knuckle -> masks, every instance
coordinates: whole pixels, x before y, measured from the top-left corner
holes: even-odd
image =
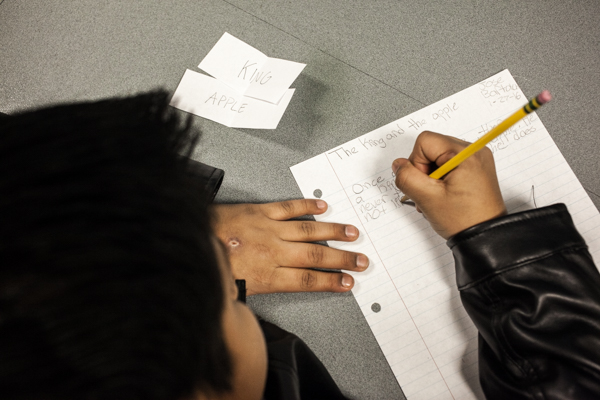
[[[346,226],[341,224],[335,224],[330,227],[331,229],[331,237],[334,238],[346,238]]]
[[[244,274],[244,278],[247,282],[247,286],[249,287],[254,284],[260,287],[267,288],[267,289],[271,287],[274,281],[273,276],[273,271],[270,271],[254,269],[248,271]]]
[[[264,271],[265,272],[258,272],[254,273],[253,278],[253,280],[257,282],[262,286],[268,288],[272,286],[274,280],[273,277],[273,273]]]
[[[493,163],[493,155],[490,149],[486,146],[473,155],[475,156],[470,158],[474,159],[471,162],[479,168],[481,168],[491,163]]]
[[[308,258],[312,265],[313,265],[317,266],[321,264],[324,258],[323,246],[317,245],[312,245],[309,250],[308,253]]]
[[[243,207],[243,214],[252,215],[254,215],[256,212],[256,208],[257,208],[255,204],[245,204]]]
[[[405,180],[407,177],[409,173],[408,170],[408,168],[400,168],[397,172],[396,176],[396,180],[397,182],[400,180]]]
[[[304,270],[301,276],[301,282],[300,284],[302,289],[310,289],[314,288],[317,282],[317,278],[315,272],[310,270]]]
[[[485,160],[493,160],[493,154],[490,148],[486,146],[485,146],[481,149],[480,154],[481,152],[481,157]]]
[[[303,199],[300,204],[302,205],[303,209],[303,213],[308,213],[308,210],[311,210],[315,208],[316,207],[316,203],[315,200]]]
[[[316,228],[314,224],[308,221],[303,221],[299,226],[301,232],[304,236],[305,237],[309,238],[313,236],[315,234]]]
[[[357,254],[344,251],[342,255],[342,259],[343,265],[348,267],[355,268],[357,267]]]
[[[293,214],[294,210],[294,204],[293,202],[288,200],[289,201],[283,201],[279,203],[282,210],[284,214],[289,215]]]
[[[403,192],[406,185],[406,183],[409,177],[409,171],[405,168],[401,168],[403,169],[399,170],[396,176],[395,183],[399,190]]]
[[[340,273],[336,273],[332,272],[327,274],[328,276],[328,284],[330,289],[329,290],[335,291],[339,291],[340,287],[341,287],[340,282],[341,284],[342,274]]]
[[[470,145],[472,143],[463,139],[452,136],[445,136],[448,138],[453,142],[460,146],[464,148]]]
[[[275,268],[256,268],[255,265],[268,265],[270,260],[274,258],[274,250],[268,246],[261,244],[254,244],[251,249],[251,257],[253,261],[245,265],[245,273],[251,273],[254,279],[265,285],[270,285],[274,280],[277,269]]]
[[[417,140],[422,140],[420,141],[427,140],[434,135],[435,135],[434,132],[433,132],[426,130],[424,131],[422,131],[417,138]]]

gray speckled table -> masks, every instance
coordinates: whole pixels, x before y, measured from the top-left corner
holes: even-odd
[[[506,1],[460,0],[450,2],[397,0],[347,1],[319,0],[189,0],[176,2],[63,0],[5,0],[0,3],[0,111],[7,113],[46,104],[129,94],[161,87],[173,92],[186,68],[193,69],[226,31],[272,56],[308,64],[293,86],[297,91],[276,131],[233,129],[196,117],[195,124],[205,133],[197,158],[227,171],[220,201],[261,202],[301,197],[289,167],[465,88],[507,67],[528,97],[548,87],[556,97],[540,117],[598,208],[600,201],[599,161],[600,89],[600,4],[597,0],[563,1]],[[351,294],[282,294],[250,298],[250,304],[259,314],[302,337],[322,360],[345,393],[355,399],[395,399],[404,397]]]

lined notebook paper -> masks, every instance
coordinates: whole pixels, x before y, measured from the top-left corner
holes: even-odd
[[[330,204],[327,213],[314,217],[319,221],[354,224],[362,233],[355,243],[328,243],[333,247],[366,254],[372,263],[366,272],[353,274],[356,282],[353,293],[407,399],[463,399],[484,398],[478,381],[477,331],[461,305],[455,281],[453,257],[444,240],[435,234],[425,219],[412,206],[400,204],[401,193],[395,186],[390,164],[396,158],[409,156],[419,132],[427,130],[453,135],[472,143],[528,101],[507,69],[498,74],[445,99],[294,166],[291,170],[305,198],[322,198]],[[566,204],[578,229],[585,239],[597,265],[600,260],[600,215],[535,112],[487,145],[494,153],[501,190],[508,209],[511,213],[561,202]]]

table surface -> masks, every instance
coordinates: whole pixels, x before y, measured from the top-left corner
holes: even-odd
[[[600,79],[600,3],[596,0],[566,1],[505,1],[459,0],[449,2],[397,0],[348,1],[318,0],[191,0],[170,2],[65,0],[5,0],[0,3],[0,111],[6,113],[47,104],[132,94],[157,88],[174,91],[186,68],[194,69],[225,31],[230,33],[270,56],[308,64],[292,86],[297,90],[277,130],[232,129],[195,116],[193,123],[205,133],[195,158],[227,171],[218,200],[229,202],[264,202],[302,197],[289,167],[464,89],[508,67],[528,98],[548,88],[556,98],[539,116],[597,207],[600,207],[600,179],[598,175]],[[285,294],[254,296],[248,302],[258,314],[303,338],[321,359],[345,394],[358,399],[396,399],[404,397],[351,293],[345,294]]]

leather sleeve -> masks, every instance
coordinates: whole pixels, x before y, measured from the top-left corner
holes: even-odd
[[[487,399],[600,399],[600,276],[584,241],[576,229],[566,207],[562,204],[552,206],[506,216],[477,225],[458,234],[447,242],[455,257],[457,282],[463,304],[479,331],[479,360],[480,380]]]
[[[203,194],[207,196],[209,201],[213,201],[220,187],[224,177],[224,171],[199,162],[191,159],[189,159],[190,172],[192,177],[200,186]]]
[[[266,321],[259,319],[260,324],[264,334],[268,352],[268,369],[267,380],[263,400],[299,400],[303,399],[314,400],[346,400],[334,381],[322,363],[304,342],[295,335],[280,328]]]

